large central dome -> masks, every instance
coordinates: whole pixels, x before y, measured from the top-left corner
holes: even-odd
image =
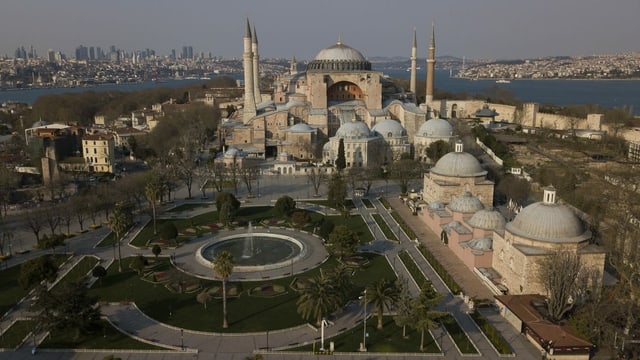
[[[371,63],[356,49],[344,44],[339,40],[336,44],[322,49],[308,65],[308,70],[339,71],[371,70]]]

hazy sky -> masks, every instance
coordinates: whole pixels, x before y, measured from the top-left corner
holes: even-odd
[[[125,50],[150,48],[161,54],[168,54],[173,47],[179,52],[183,45],[193,45],[195,53],[211,51],[214,56],[241,57],[244,23],[247,16],[257,28],[261,57],[296,57],[300,60],[312,59],[319,50],[335,43],[340,32],[344,43],[359,49],[366,56],[409,56],[412,28],[418,29],[418,57],[425,57],[432,20],[436,25],[437,56],[450,55],[462,57],[511,59],[558,55],[583,55],[640,51],[640,0],[388,0],[170,0],[2,0],[0,7],[0,55],[13,56],[16,47],[33,45],[41,56],[50,48],[74,56],[77,45],[108,47],[114,45]]]

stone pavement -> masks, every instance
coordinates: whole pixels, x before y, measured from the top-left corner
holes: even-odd
[[[114,353],[124,359],[193,359],[199,357],[221,359],[242,359],[256,351],[268,359],[315,359],[319,356],[306,353],[285,353],[274,351],[281,348],[294,347],[320,340],[319,330],[306,325],[277,331],[246,334],[227,334],[205,333],[176,328],[150,319],[136,308],[134,304],[109,304],[102,308],[103,313],[123,332],[133,335],[141,340],[168,346],[179,350],[172,352],[126,352],[122,353],[111,351],[67,352],[39,351],[38,357],[49,359],[102,359],[104,355]],[[444,298],[438,309],[452,313],[474,343],[482,358],[499,359],[498,355],[467,314],[468,308],[461,298],[450,293],[444,284],[416,248],[416,243],[408,238],[378,200],[371,199],[375,209],[367,209],[361,201],[356,199],[356,209],[352,212],[361,214],[371,230],[375,240],[363,246],[361,250],[384,254],[399,277],[411,279],[407,270],[397,256],[400,251],[406,250]],[[438,258],[461,286],[470,296],[489,297],[489,292],[482,286],[477,278],[460,263],[455,263],[456,257],[450,252],[435,252],[439,249],[444,250],[435,234],[428,234],[426,228],[418,223],[398,199],[389,199],[396,209],[416,232],[420,241],[431,248]],[[539,355],[532,346],[499,316],[492,316],[489,312],[488,318],[510,342],[518,358],[537,359]],[[327,339],[359,324],[363,317],[363,308],[354,301],[344,311],[333,318],[333,324],[324,330]],[[454,359],[463,358],[451,339],[441,328],[432,330],[433,336],[441,346],[442,354],[419,354],[423,356]],[[70,242],[70,250],[78,254],[94,253],[103,259],[113,258],[111,247],[97,248],[86,245],[99,241],[96,231],[90,240]],[[396,354],[349,353],[332,355],[336,359],[396,359],[400,357],[414,357],[410,354]],[[399,238],[399,242],[388,241],[371,215],[378,212]],[[27,345],[18,351],[0,353],[0,358],[18,359],[31,356]],[[123,257],[138,254],[141,250],[122,245]],[[271,203],[274,199],[262,198],[251,202],[259,204]],[[409,281],[411,293],[418,294],[418,285]],[[142,228],[148,219],[142,218],[137,227]],[[130,240],[136,233],[135,229],[129,235]],[[175,260],[180,262],[181,258],[178,253]],[[186,350],[181,351],[183,344]],[[209,210],[194,210],[200,212]]]

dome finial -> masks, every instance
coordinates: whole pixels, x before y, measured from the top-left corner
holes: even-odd
[[[338,35],[338,38],[337,45],[342,45],[341,34],[340,32]]]
[[[545,188],[544,187],[543,198],[543,203],[546,204],[555,204],[556,202],[556,189],[551,185]]]
[[[455,151],[456,153],[460,153],[463,152],[463,144],[462,142],[458,140],[455,144]]]

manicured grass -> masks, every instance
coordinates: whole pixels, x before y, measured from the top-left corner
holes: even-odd
[[[453,340],[456,344],[462,354],[478,354],[478,351],[468,337],[461,328],[453,316],[450,314],[443,318],[442,323]]]
[[[64,278],[63,278],[56,284],[54,288],[61,286],[64,284],[79,281],[89,274],[98,262],[98,259],[92,256],[84,256],[67,274]]]
[[[475,311],[470,314],[471,317],[476,323],[481,330],[486,336],[500,354],[505,355],[513,354],[513,352],[508,344],[501,335],[481,314]]]
[[[111,232],[103,238],[96,246],[97,247],[102,247],[113,246],[113,245],[116,241],[116,236],[114,232]]]
[[[107,321],[101,320],[93,331],[93,333],[84,333],[80,335],[77,341],[73,340],[75,333],[74,331],[64,331],[52,332],[39,346],[40,348],[83,349],[121,349],[144,350],[166,350],[166,348],[145,343],[136,340],[124,334],[112,326]]]
[[[34,325],[32,321],[22,320],[17,321],[6,330],[0,338],[0,348],[10,349],[14,349],[19,346],[26,337],[32,330]]]
[[[18,282],[21,266],[19,265],[0,271],[0,315],[5,313],[25,296],[26,296],[30,289],[23,289]],[[68,259],[69,255],[62,255],[54,255],[54,261],[58,266]]]
[[[400,259],[408,270],[410,274],[413,278],[420,288],[427,282],[427,278],[425,276],[411,257],[407,251],[403,251],[399,253]]]
[[[325,221],[333,222],[335,226],[340,225],[344,225],[353,231],[358,235],[360,243],[363,244],[370,242],[374,240],[374,238],[370,230],[361,215],[352,215],[345,219],[343,216],[331,216],[325,217]]]
[[[392,208],[390,204],[386,198],[382,197],[378,198],[378,199],[381,203],[386,209],[390,209]]]
[[[398,241],[397,237],[389,227],[380,214],[372,214],[372,216],[376,222],[387,239],[391,240]]]
[[[412,240],[417,239],[417,237],[413,230],[409,227],[398,213],[394,211],[390,211],[392,212],[390,213],[392,216],[400,226],[407,236]]]
[[[370,208],[375,208],[375,207],[369,199],[363,198],[361,199],[366,208],[372,209]]]
[[[204,208],[208,207],[212,205],[212,203],[186,203],[170,209],[165,212],[173,213],[177,213],[194,210],[195,209]]]
[[[321,205],[331,208],[336,209],[336,207],[334,203],[329,201],[330,200],[307,200],[304,202],[311,203]],[[347,209],[351,209],[355,208],[355,206],[352,200],[353,199],[346,199],[345,201],[345,205]]]
[[[402,336],[402,327],[397,326],[391,316],[385,316],[383,322],[383,329],[379,331],[376,327],[377,323],[377,318],[373,316],[368,318],[367,323],[367,330],[368,336],[366,340],[367,352],[384,353],[420,353],[420,345],[421,333],[407,326],[406,338]],[[334,342],[334,350],[337,352],[357,352],[363,340],[364,331],[361,322],[358,326],[346,332],[329,339],[325,339],[325,349],[328,349],[330,340]],[[435,341],[429,332],[424,332],[424,349],[423,353],[439,353],[440,350]],[[320,345],[320,339],[316,343],[293,349],[293,351],[319,351]]]
[[[241,287],[242,292],[239,297],[227,299],[229,328],[225,330],[222,326],[222,299],[214,299],[208,303],[206,308],[195,300],[197,293],[187,294],[172,293],[162,284],[153,284],[142,280],[126,264],[122,273],[117,273],[117,266],[111,266],[102,284],[96,281],[89,293],[104,301],[133,301],[145,313],[152,318],[164,323],[195,330],[223,332],[246,332],[282,329],[306,323],[298,314],[296,303],[298,295],[290,286],[294,278],[288,278],[236,283]],[[396,279],[385,258],[374,254],[362,254],[371,260],[367,266],[355,269],[351,298],[356,299],[366,285],[382,277]],[[280,285],[288,289],[286,294],[269,298],[248,296],[247,290],[264,284]],[[194,279],[173,269],[176,276],[201,282],[203,288],[219,286],[221,282]],[[172,267],[166,259],[159,259],[160,264],[156,271],[172,271]],[[316,268],[295,277],[307,277],[317,275],[321,268]],[[326,270],[337,265],[337,261],[330,259],[321,267]]]
[[[422,253],[425,258],[447,286],[448,286],[452,293],[456,294],[460,292],[461,288],[455,280],[453,279],[436,258],[423,244],[418,246],[418,250]]]

